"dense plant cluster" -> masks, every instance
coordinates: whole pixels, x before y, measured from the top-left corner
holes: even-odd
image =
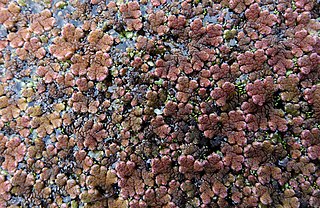
[[[138,1],[82,0],[59,1],[55,0],[0,0],[0,207],[69,207],[154,208],[195,207],[209,208],[218,207],[320,207],[320,9],[318,0],[145,0]]]

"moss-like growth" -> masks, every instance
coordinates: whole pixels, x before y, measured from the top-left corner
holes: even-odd
[[[237,32],[235,29],[231,29],[233,30],[225,30],[224,33],[224,38],[228,40],[232,39],[236,36]]]

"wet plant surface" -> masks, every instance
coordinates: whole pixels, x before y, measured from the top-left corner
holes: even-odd
[[[221,207],[320,207],[320,33],[319,0],[272,1],[266,0],[145,0],[138,1],[86,0],[58,1],[54,0],[0,0],[0,207],[108,207],[115,208],[180,207],[200,207],[204,208]]]

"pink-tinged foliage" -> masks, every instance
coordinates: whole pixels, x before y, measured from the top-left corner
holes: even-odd
[[[178,93],[176,95],[177,100],[183,103],[189,102],[188,101],[191,94],[198,86],[198,84],[196,80],[191,80],[187,77],[185,76],[181,76],[177,81],[176,88],[178,91]]]
[[[316,0],[231,0],[173,1],[163,0],[103,1],[99,0],[53,2],[33,1],[0,0],[0,203],[0,207],[34,206],[65,207],[71,206],[123,208],[127,207],[136,208],[159,207],[169,208],[186,207],[320,207],[320,174],[318,166],[320,158],[319,131],[320,107],[320,65],[319,10]]]
[[[155,118],[151,120],[151,124],[153,128],[154,133],[160,137],[160,138],[164,138],[169,135],[169,134],[171,130],[172,129],[168,126],[170,125],[165,124],[164,120],[162,116],[156,116]]]
[[[166,0],[151,0],[152,5],[156,7],[166,3],[168,1]]]
[[[215,100],[217,105],[219,106],[223,106],[226,105],[228,99],[232,97],[233,96],[235,91],[235,87],[233,83],[227,82],[226,82],[220,87],[222,88],[218,87],[214,88],[214,90],[210,93],[211,97]]]
[[[45,82],[46,83],[50,83],[54,82],[54,80],[58,77],[58,73],[54,69],[53,67],[48,67],[50,66],[46,67],[40,66],[37,70],[36,72],[38,76],[43,77]]]
[[[253,3],[255,4],[250,5],[249,9],[246,10],[245,13],[246,18],[248,19],[254,29],[256,29],[262,34],[266,35],[270,34],[272,30],[271,27],[277,23],[278,21],[277,16],[274,14],[270,14],[268,10],[261,10],[258,3]]]
[[[266,184],[270,182],[271,178],[276,179],[274,180],[279,180],[281,177],[281,169],[277,167],[271,166],[260,166],[258,170],[257,169],[258,179],[261,184]]]
[[[157,34],[162,35],[166,34],[169,30],[169,29],[165,24],[165,23],[167,20],[167,18],[163,10],[160,10],[153,14],[150,14],[149,19],[150,25],[152,30],[157,33]]]
[[[76,94],[75,92],[69,100],[69,105],[71,105],[74,111],[77,112],[87,112],[88,108],[87,104],[88,100],[87,99],[81,92],[77,92]]]
[[[40,35],[44,33],[46,31],[48,31],[52,29],[55,23],[55,20],[53,16],[52,18],[52,14],[50,10],[46,9],[47,10],[43,10],[41,13],[33,15],[32,18],[31,30],[36,34]]]
[[[201,115],[198,119],[198,126],[200,130],[204,132],[204,136],[211,139],[212,138],[217,134],[218,130],[217,125],[219,121],[219,117],[215,114],[209,114],[211,115],[203,114],[205,115]]]
[[[105,53],[101,52],[103,51],[98,51],[96,54],[95,58],[91,61],[90,65],[87,70],[87,77],[91,80],[101,81],[105,80],[109,73],[109,69],[108,69],[112,64],[112,60],[109,54]]]
[[[20,8],[16,3],[11,2],[8,6],[7,8],[1,8],[0,6],[0,23],[4,25],[4,27],[11,29],[17,21],[17,19],[21,9]]]
[[[168,27],[178,30],[184,28],[185,24],[186,24],[186,20],[185,16],[181,15],[177,16],[173,15],[170,15],[168,18]]]
[[[317,144],[317,142],[320,137],[320,130],[316,128],[313,128],[313,130],[312,128],[310,132],[310,130],[306,130],[302,131],[301,136],[302,145],[306,146],[307,147],[311,146],[315,144]]]
[[[298,12],[295,11],[291,8],[287,8],[285,11],[284,18],[285,16],[285,24],[288,26],[293,26],[295,24],[296,20],[296,19],[298,16]]]
[[[254,0],[229,0],[229,4],[230,8],[234,10],[237,14],[241,13],[249,6],[254,2],[256,1]]]
[[[316,39],[315,37],[310,35],[307,30],[303,29],[294,33],[294,38],[290,44],[291,44],[291,50],[293,55],[297,57],[301,57],[302,56],[304,52],[310,52],[312,51],[314,46],[316,43]]]
[[[169,116],[176,115],[178,106],[177,103],[176,103],[172,101],[168,101],[165,106],[165,109],[162,111],[164,112],[164,116]]]
[[[281,99],[284,101],[290,101],[297,102],[299,99],[300,94],[298,86],[299,81],[300,81],[297,75],[293,74],[291,74],[287,77],[282,76],[278,78],[279,89],[282,91],[280,95],[281,95]]]
[[[21,139],[17,137],[13,137],[6,142],[5,147],[6,145],[5,155],[5,159],[1,167],[11,173],[15,171],[17,167],[18,163],[22,161],[24,157],[26,152],[26,148],[25,144],[21,141]]]
[[[306,75],[310,73],[311,72],[316,71],[320,69],[319,64],[320,66],[320,56],[318,54],[314,53],[313,53],[309,55],[305,55],[299,58],[297,63],[300,68],[301,73]]]
[[[240,110],[235,110],[237,111],[231,111],[227,114],[225,113],[221,114],[221,120],[223,127],[224,130],[228,131],[235,130],[240,131],[246,128],[246,125],[244,113]]]
[[[252,52],[246,51],[245,53],[241,54],[237,57],[239,65],[240,65],[240,70],[244,73],[248,73],[253,71],[257,71],[261,69],[263,67],[263,63],[267,60],[267,56],[265,55],[264,50],[260,49],[254,52]]]
[[[183,155],[178,158],[178,164],[180,165],[179,168],[179,172],[183,173],[183,174],[187,173],[191,173],[193,172],[194,162],[195,161],[193,157],[194,156],[188,155]]]
[[[242,149],[242,148],[236,145],[232,146],[228,145],[225,145],[221,150],[224,155],[223,160],[225,166],[229,166],[232,169],[236,171],[240,171],[242,168],[242,164],[244,161],[244,157],[241,155],[243,150]]]
[[[5,179],[5,176],[1,175],[0,176],[0,196],[3,195],[4,195],[4,194],[9,192],[12,186],[9,181]]]
[[[222,159],[218,154],[214,153],[213,153],[209,155],[206,160],[203,161],[203,168],[205,172],[210,173],[214,173],[214,172],[222,170],[222,169],[224,166]]]
[[[194,107],[193,106],[193,105],[189,103],[183,104],[185,103],[179,103],[178,105],[178,109],[177,118],[187,121],[189,117],[189,116],[192,112]]]
[[[228,138],[228,142],[231,144],[237,144],[241,146],[243,146],[247,141],[246,136],[244,131],[243,131],[246,127],[245,117],[242,111],[238,110],[236,111],[230,111],[227,115],[226,113],[222,113],[220,119],[222,126],[222,131]]]
[[[193,64],[193,69],[196,71],[200,71],[204,65],[204,62],[211,60],[213,60],[213,58],[214,50],[210,49],[206,47],[205,47],[200,50],[196,47],[192,46],[190,46],[190,53],[192,57],[191,60],[192,66]]]
[[[252,114],[247,114],[246,117],[245,122],[246,120],[248,130],[251,131],[257,131],[259,128],[259,124],[258,120],[256,116]]]
[[[220,66],[216,64],[215,65],[210,67],[210,70],[213,75],[212,76],[214,80],[219,80],[223,78],[227,77],[227,76],[230,72],[230,66],[228,64],[224,63]]]
[[[114,41],[112,36],[108,35],[109,34],[104,34],[102,30],[98,29],[90,32],[88,36],[88,41],[90,44],[93,50],[97,51],[108,52],[113,44]]]
[[[180,73],[180,70],[176,65],[174,60],[171,60],[171,58],[169,55],[166,60],[160,59],[156,61],[156,66],[155,75],[162,78],[166,78],[172,81],[175,81],[178,77]]]
[[[292,69],[294,65],[292,59],[293,57],[290,51],[287,51],[281,47],[280,47],[274,46],[276,47],[269,48],[266,50],[266,54],[272,58],[268,59],[268,64],[273,67],[273,71],[279,75],[285,75],[287,70]]]
[[[201,73],[199,83],[201,87],[208,87],[212,84],[211,83],[209,79],[211,77],[211,73],[210,70],[202,70]]]
[[[26,42],[24,45],[24,49],[28,51],[30,53],[35,54],[33,55],[39,59],[41,59],[45,56],[46,52],[44,48],[43,48],[41,43],[39,39],[35,37],[34,37],[30,39],[30,42]]]
[[[320,118],[320,86],[318,85],[313,85],[310,90],[309,88],[304,91],[304,96],[308,103],[312,105],[314,110],[314,113],[316,118]]]
[[[319,144],[317,145],[312,146],[307,149],[308,153],[308,157],[313,160],[320,159],[320,146]]]
[[[122,178],[131,176],[133,174],[135,166],[135,163],[134,163],[130,161],[126,162],[120,161],[122,162],[117,163],[116,168],[116,173],[118,177]]]
[[[171,166],[172,162],[170,157],[166,156],[165,156],[161,158],[156,158],[151,161],[152,172],[155,174],[167,173],[169,170]]]
[[[216,25],[210,24],[206,27],[206,43],[209,45],[216,47],[223,41],[222,34],[222,26],[219,24]]]
[[[75,85],[75,81],[74,76],[72,73],[69,72],[63,75],[58,75],[56,79],[57,83],[58,83],[65,87],[71,87]]]
[[[120,11],[126,24],[128,30],[130,31],[135,30],[139,30],[141,29],[143,25],[141,19],[139,18],[141,15],[140,6],[138,2],[137,1],[133,1],[126,4],[122,4],[120,7]]]
[[[320,138],[320,131],[318,128],[314,128],[310,130],[312,131],[306,130],[302,131],[301,136],[302,145],[307,148],[308,155],[310,159],[315,160],[320,158],[320,146],[318,142]]]
[[[285,118],[284,117],[284,113],[280,110],[274,110],[274,111],[270,113],[270,117],[268,123],[269,128],[273,131],[279,130],[280,132],[284,132],[288,129],[287,124],[287,122]]]
[[[9,33],[8,36],[8,41],[10,42],[10,46],[14,48],[22,47],[24,43],[30,40],[31,34],[30,30],[27,28],[23,28],[14,33]]]
[[[193,38],[197,38],[201,36],[206,33],[206,28],[204,27],[203,26],[202,20],[198,18],[199,19],[195,19],[191,24],[190,27],[191,31],[189,32],[189,36]]]
[[[295,0],[295,4],[297,7],[298,8],[303,9],[309,11],[313,9],[315,2],[311,0]]]
[[[251,96],[253,101],[256,105],[263,106],[266,101],[270,95],[274,92],[275,88],[272,77],[268,76],[263,80],[255,80],[254,83],[248,83],[246,87],[247,92],[249,96]]]
[[[70,59],[76,50],[79,46],[79,41],[81,37],[83,37],[84,33],[83,32],[80,28],[76,28],[73,24],[67,24],[63,27],[62,32],[60,37],[57,37],[53,40],[54,44],[50,46],[49,50],[51,54],[59,60],[65,60]]]
[[[85,75],[87,72],[87,68],[89,64],[89,57],[87,56],[83,56],[76,54],[71,58],[71,60],[73,64],[71,66],[71,72],[75,75]]]
[[[213,184],[213,188],[212,189],[214,193],[215,194],[222,198],[226,198],[228,194],[227,191],[227,187],[222,183],[218,181],[217,182]]]

